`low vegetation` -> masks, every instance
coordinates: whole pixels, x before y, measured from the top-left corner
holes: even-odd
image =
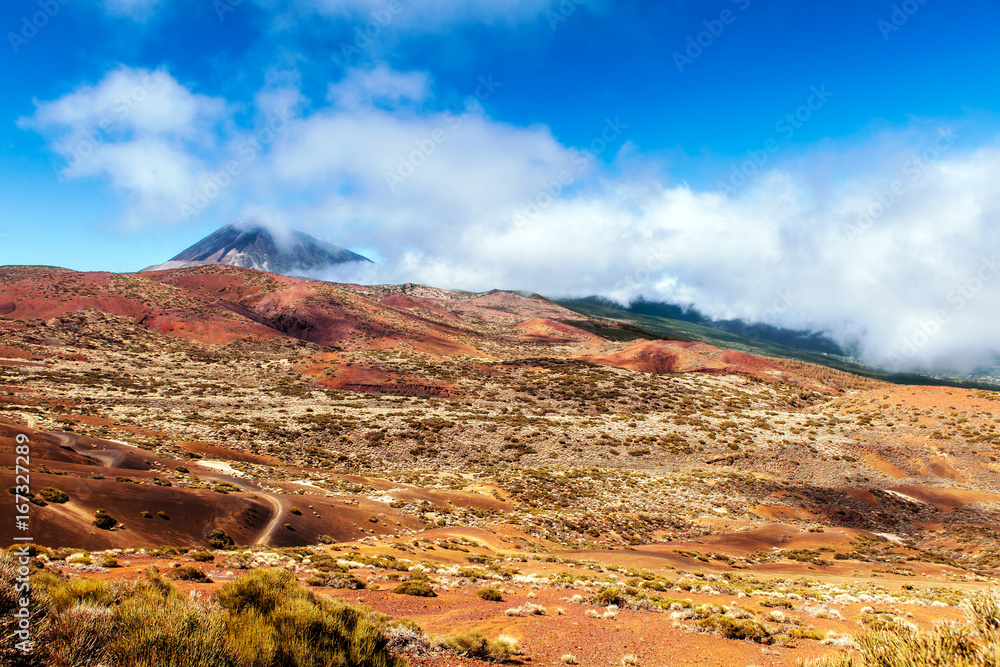
[[[469,632],[456,635],[449,638],[444,642],[445,646],[453,650],[461,656],[481,660],[499,662],[508,661],[520,651],[520,643],[510,636],[500,635],[497,639],[489,640],[477,629]]]
[[[942,623],[927,631],[921,631],[905,621],[894,619],[869,624],[869,628],[853,639],[858,651],[841,653],[834,656],[810,661],[808,667],[956,667],[994,667],[1000,663],[1000,600],[994,592],[982,592],[970,597],[966,605],[967,619],[964,623]]]
[[[52,665],[98,665],[176,667],[404,667],[405,661],[389,654],[382,619],[366,609],[312,593],[296,582],[292,574],[283,570],[261,570],[248,573],[223,586],[212,598],[200,599],[181,594],[172,583],[152,571],[133,584],[83,579],[64,581],[46,572],[33,575],[34,593],[31,597],[34,641],[26,653],[15,648],[16,564],[5,555],[0,558],[0,664],[16,667],[48,667]]]
[[[478,590],[477,595],[484,600],[494,602],[503,602],[503,597],[500,591],[493,587],[487,587]]]
[[[400,584],[393,589],[394,593],[413,596],[424,597],[436,597],[437,595],[429,583],[423,580],[411,580]]]

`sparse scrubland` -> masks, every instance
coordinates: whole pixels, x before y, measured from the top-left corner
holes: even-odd
[[[939,664],[910,655],[940,655],[941,664],[994,664],[996,604],[986,595],[1000,568],[1000,393],[947,387],[896,386],[798,362],[641,338],[613,321],[590,321],[541,299],[500,292],[477,295],[413,286],[360,287],[298,281],[241,269],[207,267],[136,276],[5,268],[0,274],[5,316],[0,319],[0,478],[11,504],[16,498],[14,436],[25,433],[31,444],[30,518],[36,648],[18,664],[212,665],[443,664],[528,660],[536,664],[793,664],[817,657],[825,665]],[[11,525],[2,525],[3,547],[11,543]],[[321,631],[329,645],[308,640]]]

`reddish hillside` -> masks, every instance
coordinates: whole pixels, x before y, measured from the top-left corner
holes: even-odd
[[[68,495],[68,502],[29,504],[30,536],[37,542],[53,547],[70,546],[94,550],[126,547],[207,546],[206,535],[217,528],[226,531],[237,544],[293,545],[315,543],[322,534],[343,541],[370,534],[385,535],[416,524],[412,517],[398,515],[381,502],[314,496],[297,500],[287,489],[278,494],[194,461],[168,460],[128,445],[65,433],[46,433],[0,421],[0,488],[15,488],[14,437],[21,432],[30,438],[31,489],[55,488]],[[233,460],[247,460],[247,454],[217,447],[192,447]],[[99,509],[118,521],[111,530],[98,528],[93,522]],[[0,543],[11,543],[12,523],[0,528]],[[392,516],[374,522],[369,519],[379,513]],[[178,473],[178,468],[198,474]],[[217,488],[217,482],[232,486]]]
[[[771,360],[737,351],[723,350],[707,344],[657,340],[641,340],[609,353],[582,355],[578,358],[584,361],[649,373],[687,373],[696,372],[749,375],[762,379],[785,382],[812,389],[825,390],[830,389],[805,376],[784,371]]]
[[[281,335],[272,328],[255,321],[230,304],[198,294],[183,291],[137,276],[101,272],[82,273],[38,267],[0,268],[0,315],[13,320],[42,320],[47,322],[77,313],[96,312],[124,318],[136,324],[159,333],[200,343],[225,344],[241,338],[261,337],[268,338]]]
[[[457,355],[483,358],[538,353],[539,348],[558,346],[547,354],[651,373],[738,373],[818,390],[830,386],[803,368],[779,365],[771,360],[700,343],[644,340],[622,346],[566,323],[581,316],[539,297],[499,291],[474,294],[411,285],[366,287],[290,278],[237,267],[206,266],[137,274],[81,273],[46,267],[10,267],[0,270],[0,312],[10,326],[56,321],[63,336],[77,325],[67,318],[77,315],[110,317],[110,331],[142,330],[203,344],[228,344],[236,341],[296,339],[344,351],[397,350],[440,358]],[[315,377],[321,386],[352,391],[447,397],[455,392],[444,384],[359,364],[344,364],[316,358],[317,362],[299,367],[302,372]],[[90,346],[98,337],[90,330],[77,332],[76,337]],[[20,350],[7,364],[30,363],[28,354]]]

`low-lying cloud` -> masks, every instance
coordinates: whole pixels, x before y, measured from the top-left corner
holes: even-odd
[[[210,215],[222,222],[251,217],[265,223],[293,226],[366,254],[374,252],[381,263],[332,277],[369,282],[417,282],[458,289],[522,288],[553,296],[600,294],[624,303],[640,297],[693,306],[712,316],[825,332],[869,362],[897,369],[968,370],[993,362],[1000,343],[992,322],[1000,301],[1000,225],[1000,148],[993,144],[973,149],[961,147],[954,130],[945,126],[910,132],[841,154],[791,156],[756,175],[738,190],[698,190],[651,169],[629,137],[627,118],[593,118],[593,139],[578,146],[565,146],[544,126],[520,127],[492,120],[483,107],[493,95],[503,95],[503,82],[486,75],[470,82],[463,103],[448,109],[437,104],[427,75],[379,68],[351,71],[319,105],[310,105],[294,90],[267,91],[257,99],[271,101],[249,122],[238,122],[229,101],[193,94],[166,73],[124,69],[39,107],[23,124],[49,136],[69,178],[102,177],[121,193],[130,224],[175,224]],[[73,137],[90,136],[121,96],[155,73],[161,78],[155,111],[140,107],[102,131],[88,161],[70,166]],[[820,174],[814,165],[834,162],[840,168]]]

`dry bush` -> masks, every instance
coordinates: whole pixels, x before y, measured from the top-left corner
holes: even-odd
[[[505,635],[500,635],[494,640],[488,640],[477,629],[469,632],[456,635],[445,640],[443,645],[463,656],[486,661],[503,662],[507,661],[520,652],[519,642],[515,638]]]
[[[101,664],[134,667],[308,667],[323,665],[370,667],[404,667],[405,661],[390,654],[382,620],[366,609],[316,595],[298,583],[294,575],[286,570],[257,570],[224,585],[212,598],[202,598],[181,595],[173,584],[152,570],[145,578],[130,584],[82,579],[65,582],[44,571],[32,576],[32,633],[34,641],[27,653],[15,649],[17,567],[4,555],[0,559],[0,664],[12,667],[96,667]]]
[[[937,667],[945,665],[952,667],[994,667],[1000,663],[1000,600],[995,592],[983,592],[972,596],[966,601],[967,623],[943,623],[928,631],[921,631],[904,622],[887,622],[858,634],[854,640],[859,655],[848,652],[810,661],[807,667]]]
[[[546,614],[546,608],[543,606],[537,605],[533,603],[525,603],[527,604],[517,607],[508,609],[504,612],[506,616],[521,616],[544,615]]]

